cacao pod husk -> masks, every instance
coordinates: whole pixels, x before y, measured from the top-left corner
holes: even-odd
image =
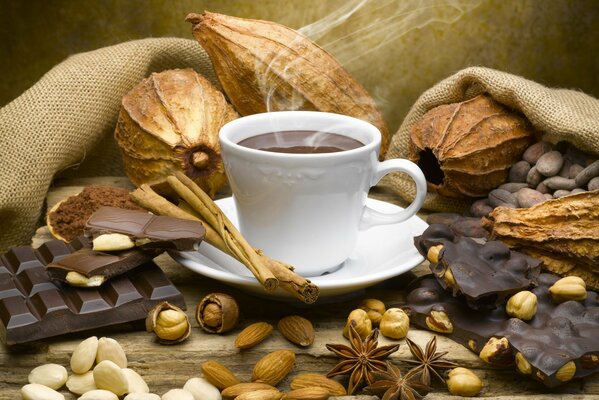
[[[468,198],[483,197],[506,181],[511,166],[519,160],[527,147],[534,142],[534,130],[528,121],[521,115],[498,103],[487,95],[480,95],[466,101],[436,107],[427,112],[411,129],[408,158],[419,165],[427,179],[429,189],[447,197],[460,198]]]
[[[599,289],[599,190],[565,196],[543,202],[529,208],[512,209],[503,207],[495,208],[482,222],[484,227],[491,233],[491,237],[502,241],[512,248],[544,261],[544,268],[561,276],[574,275],[579,276],[585,280],[590,288]]]
[[[192,23],[194,36],[209,55],[218,78],[230,101],[242,116],[270,111],[295,110],[310,110],[344,114],[370,122],[381,131],[382,137],[380,156],[384,156],[389,144],[389,131],[375,102],[364,88],[326,51],[308,38],[296,31],[283,25],[268,21],[245,19],[215,13],[205,12],[201,14],[189,14],[185,20]]]
[[[205,78],[191,69],[176,69],[155,73],[145,79],[124,96],[115,132],[115,137],[122,153],[125,171],[130,180],[137,186],[146,183],[150,185],[161,182],[177,171],[181,171],[191,178],[205,191],[213,196],[226,182],[218,134],[221,127],[226,123],[238,117],[232,106],[227,102],[223,94],[218,90]]]

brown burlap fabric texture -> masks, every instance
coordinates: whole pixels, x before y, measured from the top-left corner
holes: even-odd
[[[544,134],[544,138],[554,143],[566,141],[587,152],[599,154],[599,100],[580,92],[573,90],[549,88],[521,77],[487,68],[473,67],[462,70],[440,82],[422,94],[412,107],[396,134],[394,135],[386,158],[404,158],[408,155],[409,136],[412,126],[429,110],[439,105],[463,101],[485,92],[489,94],[497,101],[519,111],[526,116],[537,130]],[[428,193],[423,208],[434,211],[462,211],[469,206],[470,201],[445,198],[434,193]],[[406,175],[399,174],[386,177],[385,183],[389,185],[405,200],[410,201],[415,197],[415,185]]]
[[[167,69],[191,67],[216,82],[209,58],[195,41],[175,38],[162,38],[132,41],[70,57],[52,69],[32,87],[0,110],[0,252],[19,244],[28,244],[42,212],[45,196],[54,176],[67,168],[76,166],[79,175],[122,175],[121,157],[112,137],[123,95],[150,73]]]

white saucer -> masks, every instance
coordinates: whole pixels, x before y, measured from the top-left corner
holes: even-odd
[[[417,251],[413,243],[413,237],[421,234],[429,226],[419,217],[415,216],[399,224],[379,226],[360,232],[357,246],[352,254],[339,269],[331,273],[308,278],[320,287],[320,298],[344,295],[375,284],[408,271],[422,262],[423,258]],[[236,260],[206,243],[202,243],[197,252],[169,252],[175,259],[190,270],[246,291],[263,296],[268,295],[280,298],[292,298],[291,294],[279,289],[272,293],[268,294],[246,268]],[[236,207],[232,197],[215,201],[232,222],[237,225]],[[371,207],[383,212],[394,212],[402,208],[389,203],[369,198],[366,203]]]

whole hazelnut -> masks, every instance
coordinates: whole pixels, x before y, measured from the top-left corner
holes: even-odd
[[[371,321],[373,326],[378,326],[380,322],[382,317],[386,310],[385,304],[381,301],[377,299],[365,299],[359,304],[359,308],[367,312],[368,317]]]
[[[361,309],[354,309],[349,315],[345,326],[343,332],[343,337],[349,338],[349,327],[352,323],[357,332],[362,339],[364,339],[371,333],[372,329],[372,323],[368,316],[367,312]]]
[[[554,300],[557,302],[562,302],[572,300],[580,301],[585,300],[587,296],[586,285],[585,281],[579,277],[575,276],[569,276],[558,280],[549,288],[549,292]]]
[[[383,336],[394,339],[402,339],[407,335],[410,322],[408,315],[401,308],[389,308],[383,315],[380,324],[380,331]]]
[[[451,394],[460,396],[469,397],[476,396],[482,389],[483,385],[481,380],[475,373],[468,369],[462,367],[458,367],[449,372],[447,382],[448,389]]]
[[[149,332],[154,332],[158,338],[160,343],[165,344],[173,344],[181,342],[189,337],[191,330],[191,325],[185,312],[178,307],[167,302],[162,302],[150,310],[146,319],[146,330]]]
[[[506,305],[506,310],[507,314],[513,317],[518,318],[525,321],[531,320],[535,315],[537,311],[537,307],[538,303],[537,296],[533,293],[529,291],[521,291],[510,297]]]
[[[237,325],[239,318],[239,306],[233,297],[227,294],[221,293],[211,293],[201,299],[196,308],[196,319],[201,328],[207,332],[212,333],[224,333],[230,331]]]

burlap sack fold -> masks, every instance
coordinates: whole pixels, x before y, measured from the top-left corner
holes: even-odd
[[[385,158],[404,158],[408,155],[409,136],[412,126],[429,110],[439,105],[463,101],[485,92],[489,94],[497,101],[519,111],[526,116],[537,130],[544,134],[544,138],[552,142],[567,141],[582,150],[599,155],[599,100],[580,92],[573,90],[551,88],[515,75],[483,67],[472,67],[460,71],[440,82],[422,94],[412,107],[394,137]],[[434,211],[462,211],[469,206],[470,201],[445,198],[434,193],[428,193],[423,208]],[[411,201],[415,195],[415,186],[409,178],[402,174],[387,176],[385,183],[389,184],[404,200]]]
[[[123,95],[142,79],[153,72],[174,68],[192,67],[209,78],[212,82],[216,81],[209,59],[196,41],[173,38],[162,38],[133,41],[73,56],[53,68],[32,87],[0,110],[0,252],[18,244],[28,244],[41,213],[48,188],[55,174],[70,166],[81,164],[81,168],[98,175],[122,175],[120,155],[112,137]]]

